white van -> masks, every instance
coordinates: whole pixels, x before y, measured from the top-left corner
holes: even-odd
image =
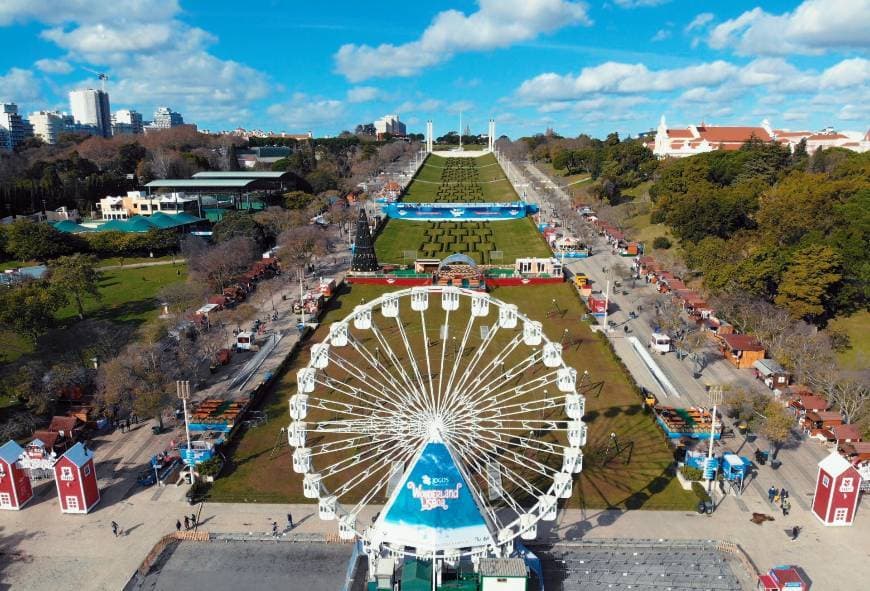
[[[671,340],[669,336],[659,333],[653,333],[650,338],[649,347],[652,351],[664,354],[672,350]]]

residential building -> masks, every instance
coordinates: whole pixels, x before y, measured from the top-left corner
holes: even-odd
[[[166,129],[179,126],[185,124],[181,114],[173,111],[167,107],[158,107],[154,114],[154,118],[151,124],[151,126],[161,129]]]
[[[199,208],[197,197],[178,192],[159,195],[149,195],[140,191],[128,191],[126,196],[108,196],[100,200],[97,207],[101,214],[102,220],[126,220],[134,216],[149,216],[154,213],[161,212],[169,215],[184,212],[192,213],[197,216]]]
[[[69,92],[70,105],[73,119],[76,123],[96,128],[96,134],[105,137],[110,137],[112,131],[110,106],[108,93],[102,90],[90,89],[86,89]]]
[[[716,126],[703,123],[682,128],[668,128],[663,115],[655,134],[646,134],[646,145],[658,158],[673,157],[683,157],[718,150],[737,150],[746,142],[753,138],[766,142],[774,141],[786,145],[793,151],[802,140],[806,141],[807,152],[812,153],[821,148],[840,147],[859,152],[870,151],[870,132],[837,132],[830,128],[820,132],[774,129],[766,119],[758,127],[746,126]]]
[[[375,136],[377,132],[373,123],[369,123],[365,124],[361,124],[356,126],[355,131],[355,135]]]
[[[61,133],[65,132],[65,127],[64,114],[56,111],[39,111],[33,112],[29,115],[29,120],[33,128],[33,132],[35,136],[40,138],[45,144],[56,144]]]
[[[18,106],[14,103],[0,103],[0,149],[11,150],[25,140],[33,135],[32,127],[29,122],[18,114]]]
[[[124,109],[112,113],[112,131],[113,135],[143,134],[143,118],[141,114],[134,110]]]
[[[378,137],[381,137],[386,134],[403,137],[406,135],[406,125],[399,120],[399,116],[395,114],[390,115],[386,115],[380,119],[374,122],[375,131]]]

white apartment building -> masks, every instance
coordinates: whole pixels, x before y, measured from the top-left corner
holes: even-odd
[[[391,115],[386,115],[380,119],[374,122],[375,131],[378,136],[382,136],[385,134],[390,134],[394,136],[400,136],[404,137],[406,134],[406,125],[398,119],[399,117],[396,113]]]
[[[135,215],[147,216],[160,212],[171,215],[183,212],[198,214],[198,198],[179,192],[157,195],[149,195],[140,191],[128,191],[125,196],[108,196],[101,199],[97,206],[103,220],[126,220]]]
[[[56,144],[59,138],[59,135],[65,131],[66,125],[63,113],[55,111],[39,111],[30,113],[29,120],[33,128],[33,132],[35,136],[40,138],[47,144]]]
[[[14,103],[0,103],[0,149],[11,150],[26,139],[33,136],[32,127],[29,122],[18,114],[18,106]]]
[[[162,129],[166,129],[185,124],[181,114],[173,111],[169,108],[164,106],[165,107],[158,107],[154,114],[154,118],[150,126]]]
[[[141,114],[134,110],[124,109],[112,113],[112,131],[113,135],[133,134],[143,134],[143,118]]]
[[[95,126],[98,134],[107,137],[111,136],[112,126],[110,105],[108,93],[101,90],[86,89],[69,92],[69,96],[72,115],[76,123]]]

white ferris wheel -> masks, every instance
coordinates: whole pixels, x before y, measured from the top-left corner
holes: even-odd
[[[362,538],[367,551],[419,557],[510,556],[516,539],[535,539],[539,522],[556,520],[558,500],[571,497],[573,475],[582,470],[582,450],[586,439],[585,398],[577,392],[577,372],[562,361],[562,344],[548,340],[539,322],[527,318],[514,306],[480,292],[448,286],[432,286],[398,290],[356,307],[345,319],[330,326],[328,337],[311,347],[311,362],[297,373],[298,393],[291,396],[288,435],[294,472],[303,475],[303,495],[318,500],[318,516],[325,520],[337,520],[341,539]],[[368,505],[384,506],[370,521],[360,515]]]

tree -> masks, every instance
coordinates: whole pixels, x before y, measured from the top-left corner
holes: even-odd
[[[240,237],[252,240],[260,249],[264,249],[266,245],[266,236],[263,228],[257,223],[252,214],[245,212],[228,212],[219,222],[214,225],[212,232],[212,238],[217,243],[225,242]]]
[[[327,249],[327,241],[322,231],[317,227],[309,225],[289,230],[280,235],[278,241],[281,259],[296,267],[301,275],[305,266],[315,254],[324,254]]]
[[[14,222],[6,228],[6,251],[18,260],[27,261],[32,260],[45,261],[74,252],[77,246],[76,241],[72,236],[61,233],[49,224],[43,223],[36,223],[25,219],[21,219]]]
[[[201,304],[206,296],[206,288],[202,283],[193,281],[186,281],[184,282],[174,282],[167,285],[158,292],[157,296],[160,301],[166,304],[171,312],[175,315],[177,320],[180,320],[184,313]]]
[[[98,399],[109,414],[133,412],[142,416],[152,416],[156,418],[162,430],[163,424],[162,413],[173,405],[175,400],[174,389],[175,371],[176,365],[171,355],[165,352],[159,343],[137,343],[132,345],[119,355],[101,366],[98,375]]]
[[[787,268],[778,287],[778,295],[774,298],[775,303],[787,309],[794,318],[805,318],[811,321],[824,314],[834,286],[842,279],[840,257],[831,247],[822,245],[810,245],[795,252],[791,263]]]
[[[287,209],[294,210],[301,210],[308,206],[314,200],[314,195],[303,191],[292,191],[284,194],[284,205]]]
[[[193,276],[207,284],[216,291],[221,292],[234,277],[246,271],[257,255],[256,247],[251,239],[242,237],[235,237],[225,242],[221,242],[213,247],[200,250],[192,245],[188,250],[188,266]]]
[[[794,423],[794,416],[787,412],[781,403],[772,399],[764,408],[763,414],[765,418],[760,433],[774,445],[774,452],[773,457],[775,458],[780,448],[791,438],[792,434],[791,430]]]
[[[101,300],[101,294],[99,290],[99,282],[101,278],[101,274],[96,267],[97,263],[96,257],[92,255],[73,254],[75,255],[60,257],[52,262],[49,267],[50,274],[49,279],[52,286],[65,296],[70,296],[76,304],[80,320],[84,318],[83,298],[88,295],[97,300]]]
[[[46,282],[30,281],[14,287],[0,298],[0,323],[28,337],[34,344],[39,336],[55,325],[55,314],[64,302],[64,297],[55,289]]]
[[[853,423],[864,415],[870,405],[870,385],[865,378],[847,376],[840,374],[828,392],[828,400],[834,404],[844,416],[846,423]]]

